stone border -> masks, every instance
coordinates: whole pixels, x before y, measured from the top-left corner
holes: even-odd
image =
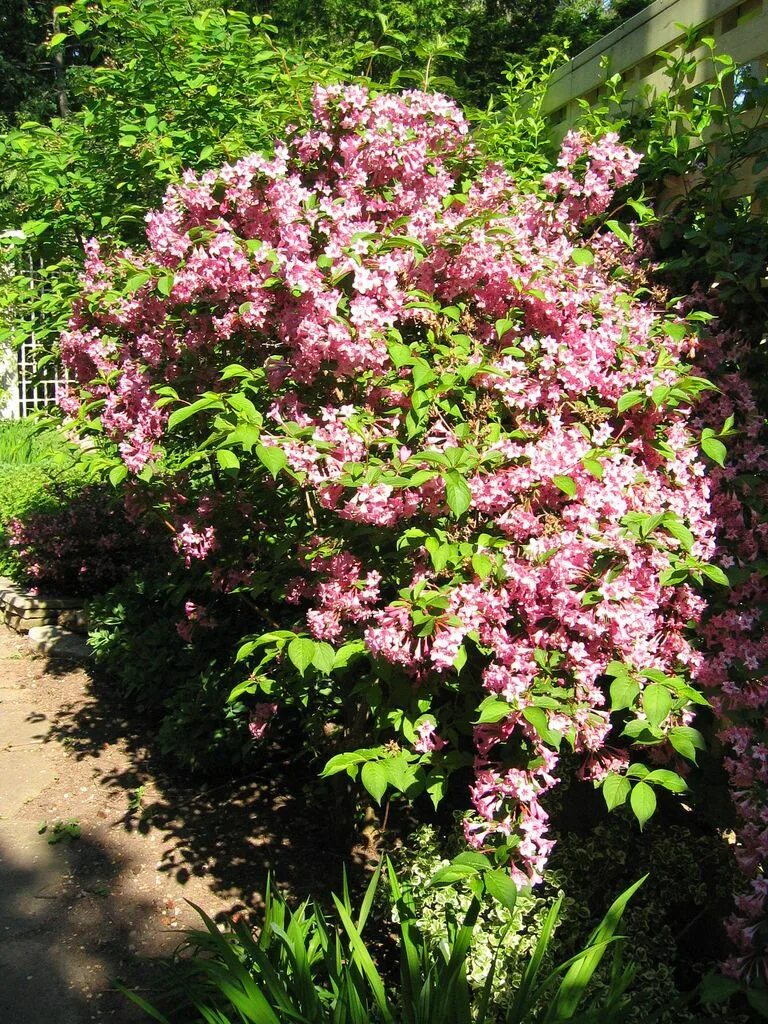
[[[81,599],[34,594],[21,588],[5,577],[0,577],[0,619],[18,633],[26,634],[34,651],[49,657],[61,657],[82,662],[91,656],[84,634],[87,630],[87,618]]]

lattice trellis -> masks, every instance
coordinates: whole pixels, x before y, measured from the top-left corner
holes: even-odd
[[[42,366],[38,365],[46,354],[37,347],[34,336],[22,343],[18,351],[18,415],[23,417],[37,410],[55,404],[58,391],[67,384],[66,372],[57,360],[48,360]]]
[[[14,354],[11,350],[3,355],[3,386],[6,390],[7,400],[2,413],[4,417],[24,417],[38,410],[55,404],[58,392],[67,382],[66,374],[59,361],[54,359],[38,345],[34,329]],[[39,264],[30,255],[25,258],[25,272],[34,287],[41,287]]]

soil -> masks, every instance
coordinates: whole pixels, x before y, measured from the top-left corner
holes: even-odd
[[[95,687],[85,670],[31,655],[27,640],[0,624],[0,1020],[7,1024],[83,1024],[94,1020],[130,1024],[148,1019],[116,988],[119,982],[151,999],[156,989],[156,969],[147,958],[169,955],[180,943],[183,930],[199,923],[191,902],[219,921],[258,908],[267,872],[291,893],[300,895],[339,884],[344,863],[365,861],[365,851],[335,830],[333,813],[318,814],[299,771],[286,776],[264,766],[259,775],[209,783],[173,777],[155,762],[145,726],[132,720],[107,689]]]

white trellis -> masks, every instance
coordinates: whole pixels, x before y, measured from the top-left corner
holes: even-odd
[[[17,350],[9,347],[0,353],[0,419],[11,419],[24,417],[38,410],[55,404],[58,391],[67,382],[66,373],[58,360],[46,358],[48,354],[39,347],[34,329]],[[30,255],[27,259],[25,271],[33,287],[40,282],[39,270]]]
[[[50,360],[41,367],[39,363],[44,353],[36,345],[35,335],[23,342],[18,350],[17,367],[18,388],[17,395],[18,416],[23,417],[35,411],[55,404],[58,391],[66,382],[65,372],[57,360]]]

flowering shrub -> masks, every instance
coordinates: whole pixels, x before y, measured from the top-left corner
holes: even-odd
[[[765,119],[731,118],[722,103],[736,66],[728,53],[714,51],[714,40],[702,41],[695,27],[690,27],[675,54],[666,54],[662,71],[667,84],[643,112],[626,96],[620,74],[607,78],[604,98],[583,111],[580,121],[591,135],[616,130],[639,142],[645,155],[633,193],[655,195],[657,211],[634,207],[651,224],[656,272],[676,294],[695,296],[684,305],[718,317],[708,325],[712,335],[696,362],[719,388],[698,406],[707,446],[721,462],[726,453],[711,436],[711,429],[733,417],[736,425],[724,467],[708,467],[720,565],[726,567],[733,587],[708,596],[709,607],[697,641],[703,656],[698,677],[717,714],[717,730],[736,813],[734,854],[748,881],[727,929],[739,952],[727,964],[729,972],[751,983],[768,979],[765,864],[768,842],[765,831],[768,733],[766,719],[765,562],[766,454],[765,431],[765,329],[768,292],[759,285],[765,275],[768,238],[760,202],[768,182],[759,178],[767,131]],[[512,75],[504,101],[506,117],[488,122],[486,145],[528,176],[542,156],[539,141],[549,133],[539,102],[547,88],[531,68]],[[754,194],[734,201],[734,183],[746,165],[755,173]],[[713,805],[720,809],[719,827],[730,827],[717,794],[710,790],[696,808],[700,814]],[[744,78],[744,102],[748,110],[765,87],[757,78]],[[692,69],[704,70],[705,85],[692,96],[689,85]],[[717,138],[721,160],[707,160],[712,138]],[[669,185],[677,180],[680,194],[671,196]],[[529,112],[540,112],[531,124]]]
[[[38,587],[53,589],[67,594],[91,596],[103,592],[120,580],[135,566],[145,560],[152,540],[144,529],[129,520],[122,505],[114,501],[114,496],[98,486],[86,486],[73,492],[60,489],[51,491],[49,507],[32,510],[8,523],[9,544],[16,554],[28,582]]]
[[[61,405],[87,428],[92,417],[121,454],[111,480],[129,479],[131,502],[153,503],[174,531],[177,550],[187,566],[208,566],[212,590],[249,592],[255,603],[253,635],[239,651],[254,667],[232,697],[254,700],[253,733],[261,737],[283,704],[294,704],[345,748],[325,768],[357,776],[377,801],[389,790],[441,800],[453,772],[473,772],[466,841],[510,864],[517,881],[539,880],[551,846],[542,798],[556,782],[561,745],[580,754],[580,776],[603,783],[609,808],[628,800],[641,825],[654,813],[657,790],[685,791],[683,773],[705,742],[692,724],[696,705],[706,703],[693,684],[703,664],[687,627],[704,613],[704,590],[728,582],[714,564],[715,528],[708,467],[723,460],[723,442],[694,418],[697,397],[713,387],[690,368],[704,311],[671,314],[646,286],[639,237],[614,222],[596,231],[596,219],[633,175],[640,158],[609,135],[597,142],[569,135],[544,198],[520,193],[502,167],[482,164],[458,107],[444,97],[417,92],[374,96],[361,87],[317,89],[310,128],[289,130],[271,159],[258,154],[169,188],[163,207],[148,217],[148,250],[107,255],[91,242],[80,300],[60,348],[76,384]],[[631,750],[650,750],[657,766],[630,762]]]
[[[720,561],[727,567],[732,586],[725,599],[711,604],[699,631],[706,655],[698,676],[717,714],[718,738],[724,746],[723,763],[736,816],[736,863],[745,877],[747,888],[736,897],[736,912],[727,923],[728,934],[737,949],[726,965],[728,972],[750,984],[764,984],[768,976],[768,937],[764,931],[768,907],[768,886],[764,873],[768,849],[768,642],[765,630],[765,611],[768,601],[765,567],[768,554],[768,523],[766,517],[768,454],[764,438],[765,420],[748,385],[733,367],[745,357],[744,345],[730,332],[724,332],[715,339],[714,350],[706,353],[712,378],[718,385],[717,393],[706,396],[707,417],[738,417],[740,431],[731,444],[727,466],[713,472],[713,511],[717,518]],[[718,302],[708,303],[715,312],[720,312]]]

